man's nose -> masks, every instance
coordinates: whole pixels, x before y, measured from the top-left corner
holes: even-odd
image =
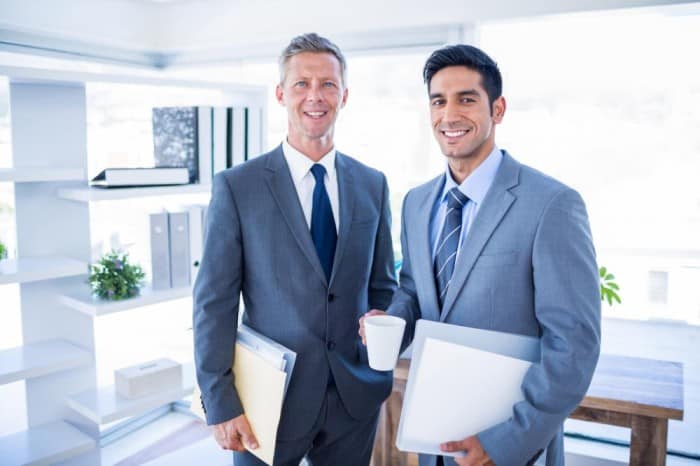
[[[447,102],[444,108],[443,113],[443,122],[447,123],[451,123],[459,121],[459,113],[458,104],[451,102]]]
[[[309,86],[307,94],[306,100],[312,102],[322,101],[323,97],[321,85],[317,83],[313,83]]]

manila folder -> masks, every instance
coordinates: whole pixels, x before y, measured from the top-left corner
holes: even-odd
[[[286,373],[273,366],[259,354],[252,351],[238,342],[235,347],[235,355],[233,368],[234,376],[234,383],[245,413],[259,445],[257,449],[248,451],[271,466],[274,456],[276,435],[280,419],[285,387]]]

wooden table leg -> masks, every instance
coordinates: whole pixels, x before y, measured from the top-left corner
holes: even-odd
[[[631,427],[630,466],[665,466],[666,462],[667,444],[668,423],[667,419],[635,415],[631,417]]]
[[[417,465],[417,455],[410,455],[398,451],[395,445],[403,399],[403,393],[405,388],[405,384],[395,381],[393,390],[389,398],[386,400],[381,409],[374,446],[372,458],[372,466],[408,466]]]

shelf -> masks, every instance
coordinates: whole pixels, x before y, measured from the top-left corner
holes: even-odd
[[[70,285],[67,292],[59,297],[60,301],[65,305],[76,310],[95,317],[145,306],[192,296],[192,289],[190,286],[179,288],[160,290],[153,290],[148,286],[143,287],[139,296],[119,301],[110,301],[102,300],[94,296],[91,292],[90,286],[86,283],[78,282],[73,285]]]
[[[154,196],[191,194],[208,194],[211,190],[211,185],[207,184],[187,184],[189,185],[167,186],[139,187],[135,188],[98,188],[94,187],[72,188],[58,189],[58,196],[64,199],[69,200],[84,202],[127,199],[134,198]]]
[[[90,364],[93,358],[91,353],[63,340],[49,340],[0,351],[0,385],[10,383],[15,381],[38,377]]]
[[[151,395],[132,399],[124,398],[117,394],[115,385],[89,390],[70,396],[67,401],[68,407],[99,425],[109,423],[124,418],[139,415],[169,403],[177,401],[191,394],[194,388],[195,380],[193,363],[183,364],[183,383],[177,387]]]
[[[66,422],[60,421],[54,423],[46,424],[5,436],[0,438],[0,456],[2,464],[13,465],[40,465],[53,464],[87,452],[96,447],[95,441]]]
[[[69,181],[86,180],[85,170],[78,168],[66,168],[62,169],[47,167],[25,167],[19,168],[0,169],[0,182],[14,182],[18,183],[25,182]]]
[[[265,86],[248,84],[236,84],[229,82],[220,82],[200,80],[191,80],[168,78],[162,77],[161,71],[146,72],[142,71],[114,74],[98,72],[78,71],[7,65],[0,65],[0,76],[7,76],[14,82],[58,84],[63,85],[70,83],[114,83],[177,87],[201,89],[218,89],[227,93],[233,92],[238,93],[251,94],[262,99],[266,92]]]
[[[11,283],[21,283],[86,274],[88,270],[87,264],[73,259],[57,256],[46,256],[44,257],[31,257],[15,259],[6,259],[0,261],[0,285]]]

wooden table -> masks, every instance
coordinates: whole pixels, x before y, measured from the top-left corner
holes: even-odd
[[[683,420],[683,375],[680,363],[602,354],[586,396],[570,418],[631,428],[630,466],[663,466],[666,462],[668,419]],[[373,453],[373,466],[417,466],[417,455],[399,452],[395,446],[396,437],[410,361],[401,359],[394,372],[394,384],[392,393],[382,408]]]

